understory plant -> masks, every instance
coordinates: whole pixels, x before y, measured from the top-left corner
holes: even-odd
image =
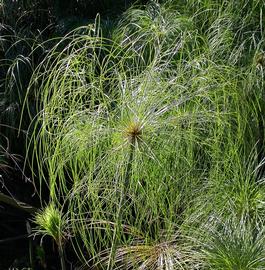
[[[180,12],[176,13],[176,5],[171,0],[161,4],[152,0],[147,6],[129,9],[109,39],[103,37],[99,16],[93,24],[75,30],[58,42],[36,70],[27,94],[38,90],[38,114],[34,120],[34,131],[28,146],[33,147],[32,169],[36,174],[41,199],[46,197],[44,190],[48,187],[48,201],[62,207],[61,215],[67,215],[71,236],[71,245],[78,256],[83,269],[94,267],[110,269],[262,269],[264,260],[260,258],[264,248],[261,240],[264,205],[262,150],[259,146],[264,142],[260,130],[263,125],[262,110],[263,64],[253,61],[263,45],[263,40],[257,36],[255,42],[249,38],[243,46],[238,41],[245,30],[231,16],[234,9],[217,5],[191,15],[180,8]],[[43,224],[46,209],[41,216],[36,216],[36,223],[47,233],[58,239]],[[211,13],[207,29],[197,21],[201,18],[201,12]],[[255,47],[250,53],[251,61],[245,57],[247,42]],[[234,226],[227,226],[225,220],[233,220]]]
[[[61,269],[64,270],[66,269],[65,261],[64,248],[66,242],[69,237],[69,234],[67,226],[67,218],[58,207],[57,208],[55,204],[51,203],[46,206],[43,210],[38,212],[35,216],[34,222],[37,226],[35,235],[39,234],[43,237],[46,236],[50,236],[55,242],[58,248],[58,252],[60,257]]]

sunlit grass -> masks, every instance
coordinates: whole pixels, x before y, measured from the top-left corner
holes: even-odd
[[[33,149],[32,167],[36,173],[35,178],[48,188],[50,202],[65,206],[60,214],[69,216],[69,226],[73,235],[71,243],[85,269],[94,264],[105,269],[259,269],[263,262],[255,264],[257,258],[262,261],[251,249],[263,250],[263,244],[253,236],[246,240],[247,247],[241,251],[236,242],[241,236],[241,223],[245,224],[247,237],[252,230],[260,230],[263,219],[263,180],[259,146],[264,140],[258,128],[264,123],[261,117],[263,76],[262,46],[263,40],[256,41],[257,37],[249,36],[243,43],[239,42],[251,23],[247,14],[243,19],[243,24],[239,25],[232,5],[213,5],[212,1],[201,1],[197,12],[197,1],[186,1],[194,10],[193,15],[181,5],[178,13],[174,12],[178,4],[171,0],[162,5],[152,0],[147,6],[129,9],[109,39],[102,37],[99,17],[93,25],[74,30],[61,40],[52,50],[36,70],[27,94],[36,91],[39,103],[34,132],[29,144]],[[226,230],[226,219],[234,221],[235,225]],[[226,239],[223,247],[218,240],[219,236]],[[250,257],[244,261],[239,260],[240,256]],[[249,44],[254,47],[250,52],[247,48]],[[211,16],[204,22],[205,14]]]

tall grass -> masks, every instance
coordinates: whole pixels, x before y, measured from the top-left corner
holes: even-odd
[[[263,219],[263,181],[260,143],[264,140],[258,129],[264,124],[261,118],[263,63],[259,69],[254,59],[261,49],[264,40],[253,41],[253,36],[248,36],[253,48],[246,57],[248,41],[241,44],[239,32],[246,34],[245,26],[251,27],[248,15],[242,18],[246,24],[240,25],[234,16],[235,12],[231,4],[210,6],[211,1],[201,1],[204,5],[191,15],[185,7],[169,1],[163,4],[153,1],[146,6],[129,9],[109,39],[103,37],[99,18],[91,25],[74,30],[58,43],[37,69],[28,91],[38,91],[39,108],[33,135],[30,142],[34,150],[32,165],[38,164],[36,179],[49,188],[49,203],[59,205],[67,214],[71,236],[71,246],[79,257],[84,269],[92,265],[106,269],[263,269],[262,253],[264,246],[261,240]],[[196,5],[194,1],[187,1],[190,6]],[[204,24],[205,14],[211,15]],[[233,222],[233,226],[226,225],[227,220]],[[174,13],[179,6],[180,13]]]

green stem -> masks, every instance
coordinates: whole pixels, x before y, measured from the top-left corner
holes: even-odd
[[[61,270],[66,270],[66,266],[64,256],[64,250],[63,246],[59,243],[58,245],[58,249],[60,260],[61,266]]]
[[[129,155],[128,162],[126,169],[124,185],[124,194],[125,196],[127,192],[130,184],[130,176],[132,168],[132,165],[134,153],[135,144],[133,142],[130,147],[130,151]]]

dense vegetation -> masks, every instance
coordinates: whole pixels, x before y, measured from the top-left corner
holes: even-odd
[[[1,147],[2,190],[0,194],[1,210],[0,214],[4,221],[0,225],[2,238],[14,236],[19,218],[21,234],[26,235],[23,255],[13,254],[17,260],[12,265],[37,269],[123,269],[258,270],[265,269],[265,244],[264,121],[263,117],[265,108],[264,98],[265,38],[264,34],[265,8],[263,0],[241,0],[229,1],[203,0],[130,1],[69,1],[67,5],[62,1],[2,1],[0,93]],[[0,249],[4,251],[10,243],[0,240]],[[11,221],[15,222],[13,231],[5,232]],[[6,269],[13,263],[0,260]]]

